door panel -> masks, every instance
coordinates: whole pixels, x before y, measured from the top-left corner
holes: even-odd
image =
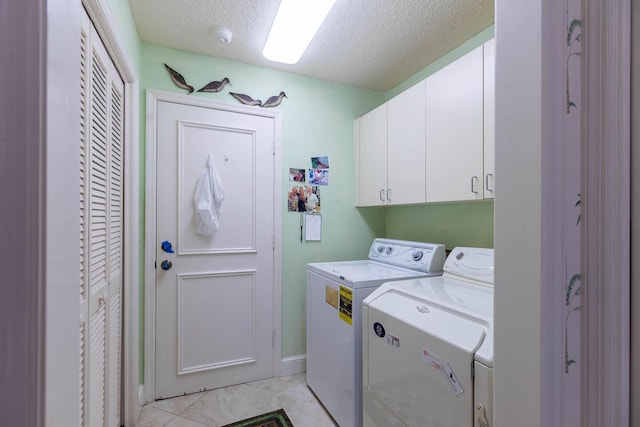
[[[233,272],[215,273],[196,275],[182,275],[178,277],[178,357],[179,375],[197,371],[211,370],[249,363],[255,363],[253,341],[255,320],[254,316],[256,287],[255,278],[255,271],[237,271]],[[233,327],[223,328],[212,328],[211,325],[228,325],[229,319],[233,319]],[[239,310],[227,301],[244,301]],[[214,291],[217,297],[214,301],[208,297]],[[198,341],[190,340],[192,336],[202,337]]]
[[[160,101],[157,110],[157,169],[156,222],[157,226],[156,315],[156,398],[164,398],[271,377],[273,373],[273,270],[274,190],[274,118],[197,106]],[[225,194],[218,229],[211,237],[196,234],[194,198],[196,184],[206,164],[209,153],[213,156],[215,167]],[[159,247],[164,240],[171,242],[175,253],[167,253]],[[162,260],[171,261],[172,267],[166,271],[160,268]]]
[[[181,253],[210,253],[224,251],[256,251],[254,214],[257,208],[256,203],[254,167],[256,160],[256,140],[254,134],[243,129],[232,129],[182,121],[178,123],[179,189],[179,210],[178,247]],[[226,191],[223,208],[226,213],[234,213],[224,217],[225,226],[219,229],[214,239],[200,236],[195,233],[196,228],[193,198],[194,184],[199,178],[209,153],[214,154],[220,179],[226,188],[233,182],[233,191]],[[226,163],[233,161],[233,167],[224,167]]]

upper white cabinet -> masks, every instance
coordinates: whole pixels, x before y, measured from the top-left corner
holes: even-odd
[[[356,121],[357,177],[358,206],[374,206],[419,203],[425,203],[425,170],[424,166],[425,146],[425,82],[421,82],[405,91],[386,103],[360,118]]]
[[[387,182],[387,203],[391,205],[400,204],[425,203],[425,107],[425,82],[422,81],[392,99],[388,103],[388,113]]]
[[[356,188],[358,206],[371,206],[384,205],[386,201],[387,177],[387,105],[386,103],[356,120]]]
[[[481,46],[426,79],[426,202],[473,200],[483,199],[483,46]]]
[[[495,41],[492,39],[364,116],[356,120],[356,185],[358,206],[372,206],[477,200],[494,197],[494,133],[495,113],[494,101],[495,79]]]
[[[494,160],[495,134],[495,38],[484,44],[484,198],[494,198],[495,177]]]

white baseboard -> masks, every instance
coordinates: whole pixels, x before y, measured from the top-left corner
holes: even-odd
[[[306,354],[302,355],[287,357],[281,359],[280,370],[280,376],[287,376],[299,374],[306,372]]]

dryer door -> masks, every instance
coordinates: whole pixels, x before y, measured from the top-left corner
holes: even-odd
[[[430,302],[397,292],[392,289],[374,300],[366,310],[367,337],[363,340],[366,346],[364,368],[364,418],[366,427],[389,425],[389,420],[397,418],[407,426],[420,427],[451,427],[472,426],[474,413],[472,369],[475,351],[480,347],[488,327],[484,322],[467,317]]]

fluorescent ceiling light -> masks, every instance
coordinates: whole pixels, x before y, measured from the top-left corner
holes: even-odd
[[[289,64],[296,64],[335,2],[335,0],[282,0],[262,53],[268,60]]]

